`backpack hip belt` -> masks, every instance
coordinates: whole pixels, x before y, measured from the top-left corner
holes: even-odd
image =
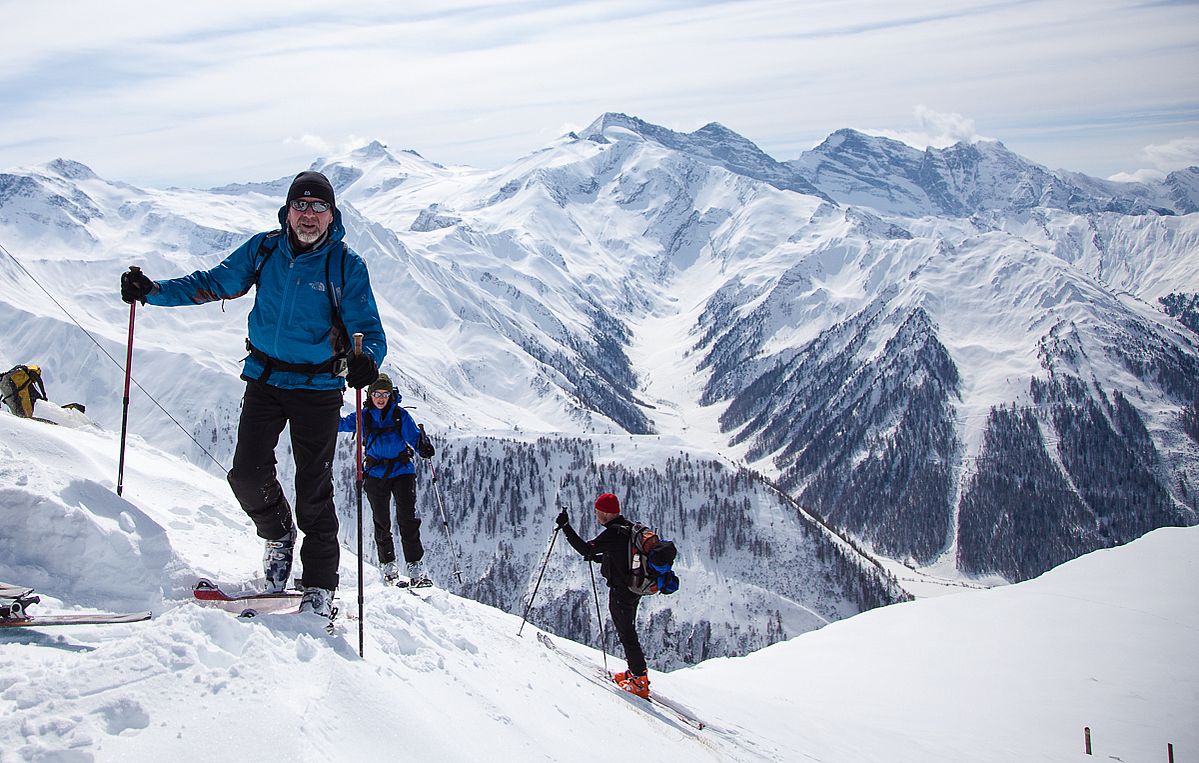
[[[312,375],[323,374],[327,373],[333,376],[341,376],[347,371],[348,361],[346,355],[337,355],[322,363],[308,364],[291,363],[273,358],[258,349],[247,339],[246,348],[251,357],[263,363],[264,371],[256,381],[266,383],[273,371],[282,371],[297,372]]]
[[[411,463],[411,451],[407,449],[396,458],[378,458],[371,456],[364,457],[364,466],[369,469],[379,465],[386,465],[388,475],[393,466],[404,466]]]

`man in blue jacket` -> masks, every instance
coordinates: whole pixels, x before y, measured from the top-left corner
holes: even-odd
[[[416,498],[415,468],[412,458],[413,450],[426,460],[435,454],[435,449],[423,430],[400,404],[402,398],[386,374],[380,373],[370,388],[370,404],[364,407],[362,415],[365,474],[363,488],[372,509],[376,547],[385,582],[398,584],[399,573],[391,530],[390,507],[394,497],[397,522],[408,579],[407,586],[420,587],[432,585],[422,562],[424,551],[420,534],[421,521],[415,512]],[[339,432],[356,432],[356,415],[352,413],[342,418]]]
[[[323,174],[309,171],[297,174],[278,213],[281,230],[255,235],[215,267],[179,278],[155,282],[133,269],[121,275],[122,299],[172,307],[241,297],[256,285],[254,305],[248,317],[247,355],[241,376],[246,382],[234,459],[228,478],[235,496],[265,542],[264,565],[267,591],[283,591],[290,577],[297,526],[305,534],[301,550],[304,593],[301,608],[331,618],[339,565],[338,521],[333,502],[332,465],[345,383],[358,389],[373,383],[386,352],[386,341],[364,261],[343,243],[345,232],[331,184]],[[295,463],[295,521],[276,475],[274,450],[284,426],[289,424]],[[355,333],[363,333],[362,354],[353,353],[348,340]]]

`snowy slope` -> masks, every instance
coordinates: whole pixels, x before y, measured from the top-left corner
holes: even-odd
[[[652,672],[653,688],[692,708],[710,727],[697,734],[661,713],[591,683],[538,643],[534,623],[518,638],[519,618],[437,590],[427,601],[377,584],[373,569],[366,590],[366,660],[357,658],[356,621],[333,637],[302,616],[273,616],[244,621],[192,604],[186,588],[196,574],[243,581],[258,564],[259,543],[218,479],[134,440],[124,499],[112,494],[116,438],[75,413],[55,412],[57,427],[0,414],[1,521],[0,580],[35,584],[45,596],[41,611],[153,607],[155,619],[139,624],[0,631],[0,760],[243,760],[583,760],[610,746],[618,728],[621,744],[657,760],[1082,761],[1082,726],[1092,728],[1097,754],[1128,760],[1162,760],[1169,741],[1182,759],[1199,745],[1193,720],[1199,708],[1199,667],[1190,654],[1199,619],[1193,581],[1199,572],[1199,530],[1161,529],[1123,548],[1092,554],[1027,583],[881,608],[741,658],[715,660],[668,674]],[[355,562],[343,554],[343,608],[354,612]],[[601,665],[599,653],[559,641],[562,647]]]

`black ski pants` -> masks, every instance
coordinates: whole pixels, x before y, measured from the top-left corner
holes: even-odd
[[[390,508],[393,497],[396,505],[396,519],[405,561],[409,563],[420,561],[424,554],[420,533],[421,520],[415,514],[416,494],[416,474],[402,474],[387,478],[365,477],[363,486],[373,513],[374,534],[380,565],[394,561],[396,557],[390,519]]]
[[[636,622],[637,610],[642,597],[623,587],[609,587],[609,608],[611,619],[624,650],[629,669],[635,675],[646,675],[647,670],[646,660],[636,630]]]
[[[342,400],[341,390],[283,389],[256,381],[248,381],[243,401],[233,465],[228,475],[228,481],[240,505],[253,522],[260,538],[271,540],[285,537],[297,524],[304,537],[300,551],[304,585],[336,590],[338,583],[340,548],[338,537],[338,520],[333,501],[332,467]],[[275,448],[285,424],[289,426],[296,471],[295,482],[295,521],[277,478]]]

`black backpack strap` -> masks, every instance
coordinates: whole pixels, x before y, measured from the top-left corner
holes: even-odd
[[[270,258],[278,248],[282,234],[282,228],[266,234],[260,241],[258,248],[255,254],[255,267],[253,285],[258,286],[261,273]]]
[[[274,253],[278,247],[283,230],[279,229],[268,233],[262,237],[254,254],[255,269],[251,285],[258,287],[261,273],[267,262]],[[221,299],[223,312],[225,299]],[[249,287],[245,290],[248,292]]]
[[[330,277],[330,272],[332,253],[327,254],[325,266],[325,277],[327,293],[331,312],[332,326],[337,335],[334,344],[334,361],[343,360],[349,355],[350,348],[349,335],[341,316],[341,297],[346,281],[345,274],[346,260],[348,256],[348,245],[342,240],[340,249],[341,253],[340,269],[341,273],[341,291],[336,291]]]

